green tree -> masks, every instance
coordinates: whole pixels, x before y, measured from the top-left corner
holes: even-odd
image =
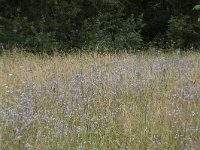
[[[193,9],[194,10],[198,10],[199,12],[200,8],[200,5],[196,5]],[[198,21],[200,22],[200,17],[199,15]]]
[[[82,32],[83,37],[83,41],[85,41],[85,46],[89,45],[90,47],[94,47],[97,45],[104,48],[117,50],[122,49],[136,49],[140,47],[142,42],[142,38],[140,32],[144,25],[142,21],[142,17],[141,16],[136,18],[133,14],[129,16],[124,13],[124,8],[118,4],[114,6],[116,7],[109,8],[100,13],[95,17],[90,18],[85,20],[85,21]],[[114,9],[111,12],[110,9]]]
[[[200,40],[200,24],[196,22],[192,22],[190,16],[181,16],[177,17],[172,17],[169,21],[169,29],[167,33],[168,37],[169,40],[173,40],[175,42],[175,46],[179,47],[180,48],[185,48],[193,46],[199,46]]]
[[[119,0],[41,0],[37,1],[33,0],[0,0],[0,43],[6,45],[20,45],[35,48],[37,53],[39,50],[52,52],[54,49],[73,48],[80,48],[84,46],[91,47],[95,47],[95,45],[101,43],[102,47],[123,49],[124,48],[137,48],[144,44],[148,44],[148,42],[156,41],[159,42],[161,38],[164,41],[177,40],[173,37],[178,37],[177,39],[185,39],[178,43],[186,43],[179,45],[186,46],[193,44],[196,45],[199,33],[199,28],[197,18],[199,18],[199,11],[193,11],[192,8],[196,5],[195,10],[199,10],[199,0],[179,0],[177,1],[171,0]],[[177,25],[182,26],[181,29],[176,28]],[[144,16],[141,18],[141,13]]]

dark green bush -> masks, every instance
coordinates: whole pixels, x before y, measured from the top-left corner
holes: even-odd
[[[193,9],[194,10],[200,11],[200,5],[196,5]],[[200,15],[198,18],[198,22],[200,22]]]
[[[181,16],[179,17],[172,17],[169,21],[169,28],[167,34],[169,40],[173,40],[175,42],[175,46],[179,48],[186,48],[195,46],[196,47],[200,46],[200,24],[196,21],[194,19],[194,21],[188,16]]]
[[[144,47],[148,46],[148,43],[152,43],[159,48],[167,48],[168,43],[175,43],[174,46],[184,48],[194,46],[198,47],[200,42],[199,38],[200,29],[198,19],[199,15],[199,11],[192,11],[193,7],[197,5],[194,9],[199,10],[199,0],[194,0],[190,1],[186,0],[179,1],[163,0],[159,1],[151,0],[147,1],[129,0],[125,1],[121,0],[49,0],[35,1],[37,0],[0,0],[0,45],[7,47],[12,46],[27,47],[33,52],[46,52],[50,53],[55,50],[61,50],[66,52],[70,49],[83,49],[83,47],[93,49],[97,47],[109,50],[138,49],[142,46]],[[143,17],[139,15],[143,13]]]
[[[36,24],[32,22],[29,21],[27,17],[17,17],[12,20],[8,22],[10,24],[8,26],[4,26],[2,33],[1,39],[0,39],[2,43],[7,44],[9,44],[14,45],[12,44],[20,45],[26,47],[34,47],[34,50],[41,49],[43,50],[43,52],[53,51],[54,49],[58,48],[59,45],[55,37],[55,33],[46,30],[47,25],[45,23],[45,18],[41,18],[41,19],[38,24]]]
[[[123,49],[136,49],[140,47],[142,43],[142,37],[140,33],[144,25],[142,20],[142,16],[141,16],[137,18],[133,15],[127,16],[124,14],[122,9],[118,8],[118,9],[108,12],[100,13],[95,17],[85,20],[82,30],[82,39],[85,45],[91,47],[89,48],[93,48],[97,46],[104,49],[116,50]]]

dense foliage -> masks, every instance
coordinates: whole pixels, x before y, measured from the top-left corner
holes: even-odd
[[[198,21],[199,13],[198,8],[199,0],[181,0],[177,1],[169,0],[89,0],[42,0],[38,1],[34,0],[0,0],[0,43],[7,45],[16,45],[31,47],[49,52],[55,49],[63,49],[88,47],[89,48],[100,47],[108,49],[137,49],[146,44],[151,43],[157,43],[161,47],[166,47],[167,44],[174,43],[174,46],[182,48],[195,46],[198,47],[200,42],[200,24]]]

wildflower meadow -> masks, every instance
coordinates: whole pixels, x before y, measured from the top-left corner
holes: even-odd
[[[70,54],[66,56],[57,55],[49,56],[41,56],[25,53],[13,53],[9,54],[3,53],[0,57],[0,142],[0,150],[111,150],[200,150],[200,54],[196,52],[162,54],[164,53],[148,54],[130,54],[126,53],[120,54],[99,54],[94,52],[90,54]]]

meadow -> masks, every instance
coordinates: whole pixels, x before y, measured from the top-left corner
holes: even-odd
[[[192,52],[181,54],[177,52],[169,54],[158,53],[152,54],[100,54],[94,53],[78,55],[74,54],[63,56],[59,55],[49,56],[40,56],[24,53],[5,53],[0,56],[0,121],[1,125],[0,130],[0,142],[1,150],[23,150],[28,149],[45,150],[127,150],[200,150],[200,53]]]

